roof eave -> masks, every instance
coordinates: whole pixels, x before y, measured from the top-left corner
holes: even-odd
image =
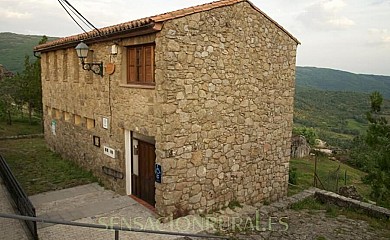
[[[136,28],[133,28],[122,31],[115,32],[110,34],[106,34],[101,36],[88,36],[83,38],[81,37],[72,41],[67,41],[63,43],[59,43],[54,45],[50,45],[46,47],[45,44],[39,45],[34,48],[34,52],[45,52],[62,49],[73,47],[77,45],[81,40],[87,44],[91,44],[100,42],[113,41],[120,39],[138,36],[154,33],[160,31],[162,28],[163,23],[157,23],[153,22],[148,24],[140,26]]]

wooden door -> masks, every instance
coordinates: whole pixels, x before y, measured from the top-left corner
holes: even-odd
[[[155,205],[155,175],[154,171],[156,154],[155,156],[155,145],[138,140],[138,161],[139,169],[138,176],[132,173],[132,182],[133,188],[132,194],[145,201],[153,206]]]

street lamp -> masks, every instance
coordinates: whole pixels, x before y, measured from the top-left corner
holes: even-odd
[[[103,62],[93,62],[89,63],[85,62],[86,57],[87,58],[89,50],[89,48],[85,43],[81,41],[75,48],[78,58],[80,58],[82,66],[84,70],[92,71],[94,73],[103,77]]]

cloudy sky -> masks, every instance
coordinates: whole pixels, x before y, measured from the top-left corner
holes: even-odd
[[[390,75],[390,0],[252,0],[252,2],[279,23],[300,40],[302,44],[298,48],[297,66],[312,66],[334,68],[359,73],[366,73]],[[57,0],[0,0],[0,32],[12,32],[24,34],[35,34],[61,37],[81,33],[81,29],[70,19]],[[118,0],[67,0],[97,27],[102,27],[178,9],[208,2],[213,0],[142,0],[134,1]]]

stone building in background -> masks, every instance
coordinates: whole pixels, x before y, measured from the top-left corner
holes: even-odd
[[[14,75],[11,71],[7,70],[1,63],[0,65],[0,81],[6,78],[13,77]]]
[[[65,157],[73,160],[99,177],[106,186],[122,194],[132,195],[155,207],[160,215],[167,216],[171,214],[175,216],[221,208],[233,200],[248,204],[266,201],[272,201],[287,195],[295,78],[296,46],[300,42],[248,0],[224,0],[120,24],[83,34],[62,38],[36,47],[35,51],[41,53],[45,137],[50,147]],[[105,67],[102,77],[90,71],[83,70],[74,48],[82,40],[91,50],[86,62],[102,62]]]
[[[294,158],[301,158],[306,157],[310,155],[311,148],[305,137],[302,135],[294,135],[292,136],[291,145],[291,157]]]

